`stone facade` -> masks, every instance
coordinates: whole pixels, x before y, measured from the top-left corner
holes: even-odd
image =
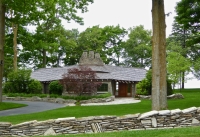
[[[182,127],[196,126],[200,126],[200,108],[192,107],[183,110],[177,109],[173,110],[151,111],[146,113],[140,114],[132,114],[119,117],[115,116],[101,116],[93,117],[77,118],[73,117],[53,119],[44,121],[35,121],[37,120],[22,123],[15,125],[8,122],[0,122],[0,137],[17,136],[23,136],[46,135],[69,134],[99,133],[97,132],[109,132],[125,130],[143,130],[160,129],[164,129]]]

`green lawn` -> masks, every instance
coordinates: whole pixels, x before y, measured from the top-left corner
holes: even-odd
[[[11,116],[6,116],[0,117],[0,121],[9,122],[13,123],[14,124],[23,122],[27,121],[36,120],[40,121],[49,119],[53,119],[65,117],[77,117],[75,118],[82,117],[92,116],[103,115],[117,115],[117,116],[129,114],[142,113],[147,112],[151,110],[151,101],[149,100],[142,100],[140,103],[132,104],[115,105],[101,106],[75,106],[71,107],[67,106],[68,107],[48,111],[30,114],[19,115]],[[191,89],[187,90],[183,90],[180,92],[184,95],[185,99],[172,100],[168,100],[168,106],[169,110],[178,108],[183,109],[194,106],[199,107],[200,105],[200,98],[199,100],[200,94],[200,89]]]
[[[0,102],[0,111],[3,110],[11,109],[16,108],[28,106],[25,104],[11,103],[9,102]]]
[[[72,135],[56,135],[56,137],[200,137],[200,127],[189,127],[187,128],[178,128],[174,129],[156,130],[151,130],[131,131],[111,132],[109,133],[88,134]],[[47,137],[55,137],[53,136],[44,136]],[[37,137],[39,136],[35,136],[33,137]],[[41,135],[40,137],[42,137]]]

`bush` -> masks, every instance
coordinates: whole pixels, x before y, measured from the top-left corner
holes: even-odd
[[[39,81],[34,80],[30,78],[31,72],[31,70],[27,70],[24,69],[20,70],[14,71],[8,74],[8,80],[4,85],[3,89],[4,93],[24,93],[28,94],[33,93],[41,93],[42,89],[42,87]]]
[[[42,86],[40,82],[36,80],[31,80],[31,81],[28,86],[29,93],[36,94],[38,94],[42,92]]]
[[[94,71],[90,68],[86,66],[81,66],[78,68],[72,68],[68,70],[68,73],[63,74],[63,78],[60,80],[61,84],[65,86],[67,92],[73,91],[74,93],[72,94],[75,94],[79,96],[81,96],[86,94],[93,95],[97,94],[97,88],[101,86],[102,83],[95,80],[96,79],[98,79],[98,76],[97,76],[95,71]]]
[[[63,95],[62,94],[63,90],[63,86],[58,82],[60,81],[52,81],[49,86],[50,95],[51,94]]]
[[[6,93],[5,95],[9,97],[29,97],[30,98],[34,96],[37,96],[41,98],[47,97],[47,94],[31,94],[17,93]]]
[[[152,89],[152,70],[149,70],[146,75],[146,78],[142,80],[142,81],[137,84],[137,94],[144,95],[151,95]],[[167,95],[169,95],[173,94],[172,86],[171,85],[172,81],[167,78]]]

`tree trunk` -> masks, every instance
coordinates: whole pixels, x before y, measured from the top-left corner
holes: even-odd
[[[186,29],[184,27],[184,38],[182,48],[185,49],[186,47]],[[182,75],[182,84],[181,88],[184,89],[184,84],[185,86],[184,82],[185,84],[185,72],[183,70]],[[186,54],[183,55],[186,59],[187,55]]]
[[[182,72],[182,84],[181,89],[184,89],[185,77],[185,72]]]
[[[46,50],[44,48],[42,52],[43,56],[43,65],[42,63],[43,68],[46,68],[46,62],[47,64],[46,57]]]
[[[6,8],[4,4],[3,5],[3,0],[0,0],[0,102],[2,102],[2,96],[3,88],[2,90],[3,78],[3,70],[4,56],[4,52],[5,36],[5,8]]]
[[[164,4],[164,0],[152,0],[152,10],[153,36],[152,40],[153,44],[152,51],[152,110],[156,110],[167,109],[167,91],[166,72],[166,30],[165,19]]]
[[[17,37],[18,25],[13,23],[12,22],[13,36],[14,34],[13,41],[13,50],[14,54],[13,61],[13,68],[16,72],[17,68],[17,53],[18,55],[17,46]]]

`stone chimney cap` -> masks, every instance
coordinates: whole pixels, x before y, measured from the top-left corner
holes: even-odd
[[[103,66],[104,64],[101,58],[99,53],[95,53],[95,52],[91,50],[90,52],[89,50],[89,55],[87,51],[84,51],[79,61],[79,65],[94,65]]]

